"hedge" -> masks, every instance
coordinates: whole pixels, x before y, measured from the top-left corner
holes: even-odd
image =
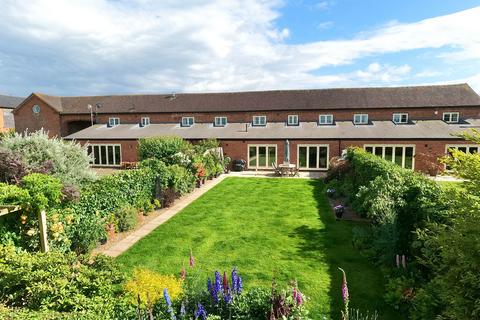
[[[407,169],[403,169],[395,164],[384,160],[359,148],[350,148],[347,153],[348,164],[339,172],[335,172],[335,179],[329,182],[330,187],[336,188],[340,195],[345,196],[354,211],[373,221],[373,227],[368,246],[372,248],[372,253],[380,262],[392,263],[396,254],[404,254],[408,256],[412,255],[411,246],[413,239],[413,232],[418,228],[422,227],[429,221],[442,219],[442,213],[447,210],[444,194],[438,184],[419,173]]]

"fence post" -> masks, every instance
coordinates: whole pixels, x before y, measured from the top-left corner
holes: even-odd
[[[41,251],[45,253],[49,251],[48,241],[47,236],[47,230],[46,213],[43,209],[39,214],[39,223],[40,235],[40,239]]]

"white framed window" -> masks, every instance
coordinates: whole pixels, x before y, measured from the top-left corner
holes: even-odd
[[[478,153],[480,149],[480,145],[470,144],[447,144],[445,149],[445,154],[451,156],[452,154],[452,150],[457,150],[465,153],[472,154]],[[451,168],[445,164],[445,168],[446,170],[450,170]]]
[[[142,117],[141,120],[141,125],[142,127],[150,125],[150,118],[148,117]]]
[[[459,112],[444,112],[443,115],[443,121],[445,121],[447,123],[458,123],[459,121]]]
[[[217,116],[219,117],[215,117],[214,122],[214,126],[217,127],[225,127],[227,124],[227,117],[223,116]]]
[[[297,165],[300,170],[328,170],[329,164],[329,145],[300,144],[297,147]]]
[[[181,126],[185,127],[189,127],[193,126],[194,122],[194,117],[182,117],[181,124]]]
[[[361,125],[368,124],[368,114],[354,114],[354,119],[353,121],[355,125]]]
[[[319,116],[319,122],[318,120],[319,125],[329,125],[333,124],[333,115],[329,114],[322,114],[320,115]]]
[[[121,144],[88,144],[87,147],[87,151],[91,158],[92,159],[90,163],[95,166],[106,166],[110,167],[115,166],[121,166]]]
[[[393,113],[393,117],[392,121],[396,124],[404,124],[408,123],[408,113]]]
[[[111,127],[115,126],[120,124],[120,118],[116,117],[110,117],[108,121],[108,125]]]
[[[295,126],[299,124],[299,120],[298,115],[288,115],[287,120],[287,125],[290,126]]]
[[[415,155],[415,145],[411,145],[389,144],[387,145],[377,144],[364,145],[365,151],[376,155],[388,161],[395,163],[403,168],[410,169],[414,169]]]
[[[266,124],[266,116],[253,116],[252,123],[253,126],[265,126]]]
[[[277,145],[273,144],[258,145],[250,144],[248,146],[248,168],[255,169],[262,169],[272,168],[272,163],[276,165],[277,163]]]

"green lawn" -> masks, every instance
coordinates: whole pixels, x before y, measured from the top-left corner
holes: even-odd
[[[178,274],[183,264],[188,265],[188,249],[192,248],[198,265],[205,274],[205,278],[217,270],[229,270],[236,265],[244,278],[245,287],[255,285],[270,286],[273,275],[281,284],[297,278],[301,290],[311,298],[310,307],[314,319],[320,319],[320,315],[327,314],[338,320],[341,306],[341,274],[337,267],[343,267],[347,273],[352,306],[368,310],[378,310],[381,319],[399,319],[398,315],[385,305],[382,295],[384,289],[381,273],[353,248],[351,242],[352,229],[356,223],[334,220],[325,195],[325,185],[318,180],[295,179],[227,178],[222,182],[139,242],[117,259],[129,273],[136,265],[146,267],[164,274]]]
[[[443,188],[447,189],[452,188],[456,188],[460,189],[463,188],[464,184],[462,181],[437,181],[438,184]]]

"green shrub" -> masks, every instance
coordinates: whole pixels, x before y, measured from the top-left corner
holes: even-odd
[[[137,225],[138,221],[137,209],[132,206],[128,205],[128,206],[123,207],[118,210],[115,212],[115,216],[118,228],[119,231],[122,232],[131,230]]]
[[[333,180],[331,186],[350,191],[349,197],[352,208],[361,215],[373,220],[374,224],[372,231],[373,237],[369,237],[374,254],[382,263],[391,263],[395,254],[404,254],[409,256],[413,254],[411,247],[414,231],[418,228],[424,227],[427,221],[438,221],[443,219],[443,215],[447,208],[442,190],[436,183],[416,172],[398,166],[381,158],[357,148],[350,148],[346,156],[349,162],[347,174],[336,174],[343,180]]]
[[[65,185],[69,185],[80,186],[84,183],[95,179],[95,175],[89,166],[90,158],[87,153],[86,148],[75,142],[66,141],[56,138],[49,138],[47,134],[43,131],[38,131],[33,133],[15,134],[4,137],[0,142],[0,148],[9,150],[18,155],[21,160],[25,165],[28,172],[41,172],[48,173],[59,179]]]
[[[178,165],[173,165],[168,168],[170,173],[170,178],[168,183],[168,187],[172,189],[180,195],[182,195],[191,192],[194,188],[196,179],[193,173],[185,168]]]
[[[0,183],[0,205],[19,205],[23,206],[30,203],[31,199],[30,195],[28,191],[17,186],[4,183]]]
[[[144,210],[147,203],[151,203],[155,194],[155,173],[148,168],[120,171],[111,175],[103,177],[85,186],[81,193],[79,201],[72,203],[69,207],[75,217],[75,226],[72,230],[72,248],[78,252],[87,252],[93,248],[99,241],[106,238],[105,226],[109,217],[122,208],[129,206],[139,209]]]
[[[36,311],[45,309],[61,312],[92,312],[106,319],[111,318],[117,297],[121,294],[119,286],[124,281],[123,276],[116,267],[112,259],[104,256],[89,257],[85,256],[77,256],[72,253],[51,252],[47,253],[35,253],[17,252],[11,247],[0,246],[0,296],[7,307],[14,308],[23,308]]]
[[[155,137],[141,138],[139,141],[138,153],[139,151],[139,159],[142,160],[153,158],[161,160],[167,165],[178,164],[186,166],[190,160],[188,158],[192,153],[192,147],[190,143],[180,137],[174,136],[168,136],[164,137]]]
[[[32,200],[31,205],[35,208],[42,210],[52,207],[58,206],[60,204],[62,196],[62,190],[63,186],[59,179],[43,174],[37,173],[33,173],[26,176],[22,178],[21,184],[22,188],[28,191],[31,196]]]

